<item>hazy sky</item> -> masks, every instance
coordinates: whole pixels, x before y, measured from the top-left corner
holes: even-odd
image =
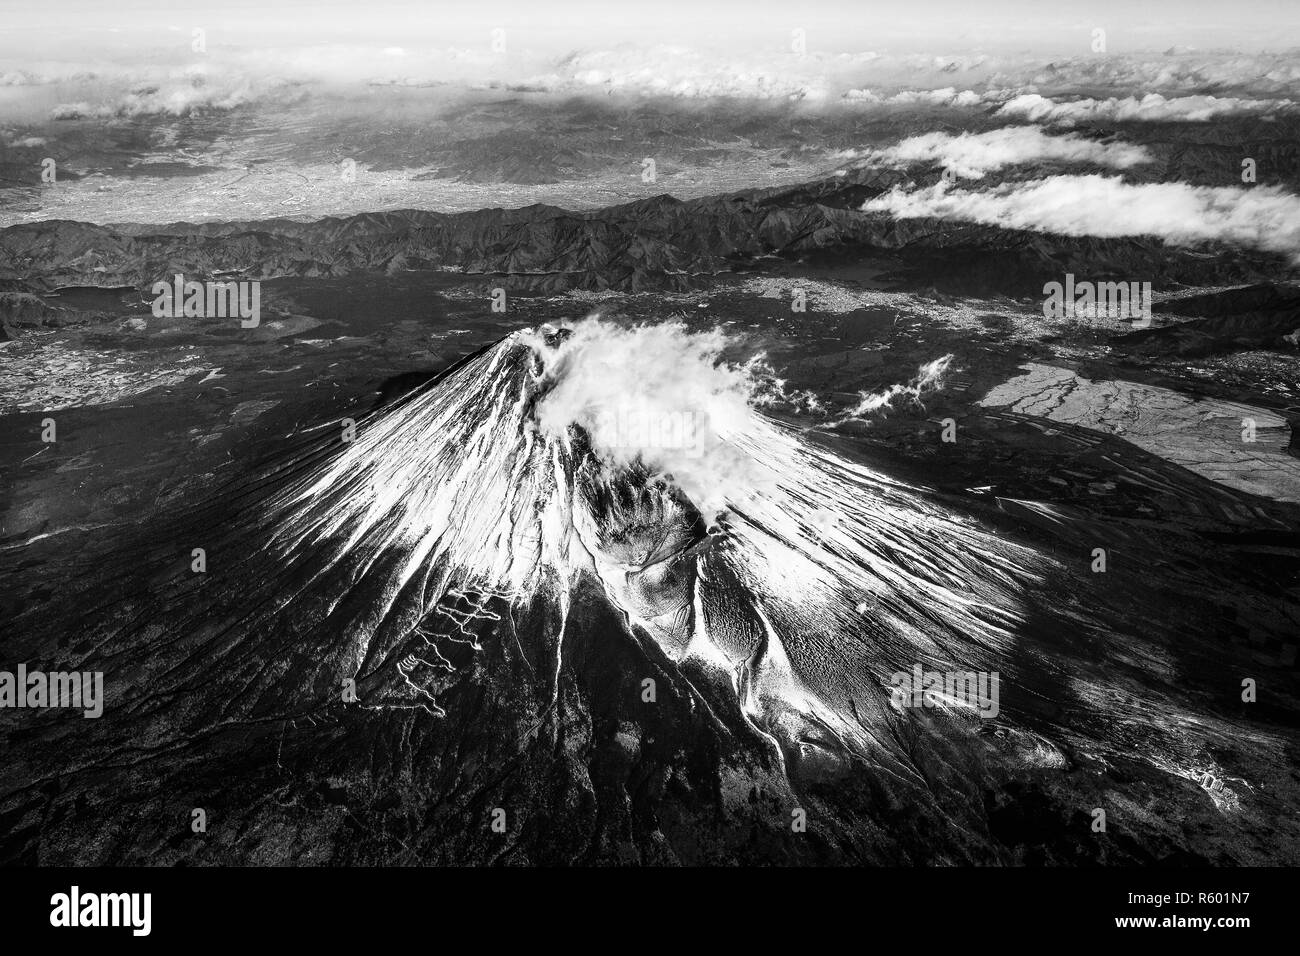
[[[95,57],[115,58],[122,53],[186,41],[192,27],[205,28],[210,45],[243,47],[302,46],[323,43],[377,44],[410,47],[488,47],[493,28],[503,28],[511,46],[543,54],[624,44],[670,43],[687,47],[741,50],[786,50],[792,28],[804,28],[809,49],[844,53],[880,49],[954,54],[971,50],[1028,50],[1050,55],[1088,52],[1093,28],[1105,28],[1109,51],[1160,50],[1174,45],[1256,51],[1300,46],[1300,2],[1293,0],[978,0],[632,0],[380,0],[362,3],[333,0],[0,0],[0,56],[9,59]]]

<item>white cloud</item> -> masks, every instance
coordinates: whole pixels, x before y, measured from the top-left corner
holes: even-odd
[[[939,163],[961,178],[979,178],[992,171],[1019,164],[1047,161],[1097,164],[1119,169],[1126,169],[1153,159],[1143,147],[1119,142],[1101,142],[1073,134],[1051,137],[1035,126],[1012,126],[977,134],[963,133],[958,135],[936,132],[910,137],[889,148],[853,152],[850,156],[864,158],[868,163],[902,167],[920,163]]]
[[[919,107],[929,106],[940,107],[965,108],[980,106],[984,101],[984,96],[969,89],[960,91],[953,87],[924,90],[903,90],[887,95],[877,93],[869,89],[851,88],[841,95],[845,103],[874,105]]]
[[[694,333],[678,322],[625,328],[593,318],[574,324],[570,337],[552,347],[541,337],[529,340],[544,360],[547,392],[537,405],[537,420],[544,434],[564,440],[572,423],[586,429],[595,452],[610,463],[624,468],[638,460],[654,470],[668,474],[702,509],[720,508],[730,488],[757,486],[771,481],[763,466],[738,448],[733,439],[751,425],[755,415],[750,404],[759,385],[752,367],[727,363],[723,354],[734,342],[723,329]]]
[[[875,393],[859,392],[859,403],[834,424],[842,424],[848,421],[859,421],[884,409],[893,407],[901,398],[919,405],[923,395],[943,388],[945,377],[954,358],[954,354],[948,354],[920,366],[916,375],[909,384],[896,384]]]
[[[1205,241],[1219,241],[1285,254],[1300,263],[1300,198],[1275,187],[1202,187],[1179,183],[1129,184],[1116,177],[1063,175],[976,192],[949,189],[946,183],[909,193],[899,189],[863,203],[862,211],[888,213],[898,218],[938,218],[1074,236],[1120,237],[1150,235],[1178,245],[1189,245]]]
[[[201,77],[190,76],[165,80],[158,84],[140,87],[116,94],[111,98],[60,103],[51,110],[51,118],[57,120],[88,118],[102,119],[161,115],[184,116],[197,109],[226,110],[265,99],[273,92],[281,94],[287,91],[277,84],[264,83],[254,84],[246,76],[210,83]]]
[[[1254,97],[1300,96],[1300,60],[1286,53],[1207,53],[1092,55],[1058,59],[986,54],[946,56],[866,52],[835,54],[810,49],[804,57],[774,48],[762,53],[648,44],[574,53],[528,79],[529,86],[553,92],[609,92],[686,97],[788,98],[862,105],[895,105],[973,107],[1002,104],[1021,95],[1074,96],[1082,89],[1120,101],[1138,91],[1191,100],[1175,108],[1202,109],[1217,96],[1219,108]]]
[[[1150,93],[1140,98],[1132,96],[1120,98],[1094,99],[1090,98],[1061,102],[1033,93],[1026,93],[1013,98],[999,109],[997,115],[1039,122],[1069,124],[1090,121],[1206,121],[1223,114],[1242,113],[1270,113],[1292,109],[1296,104],[1290,99],[1251,99],[1229,96],[1193,95],[1168,98],[1158,93]]]

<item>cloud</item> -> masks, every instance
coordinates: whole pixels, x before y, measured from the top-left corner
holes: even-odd
[[[676,484],[704,510],[720,508],[732,489],[757,487],[771,480],[762,466],[736,446],[734,438],[754,426],[755,413],[751,406],[761,385],[751,365],[729,363],[723,354],[737,342],[722,329],[694,333],[679,323],[623,327],[592,317],[571,326],[571,335],[552,347],[540,336],[530,341],[544,362],[546,391],[535,412],[543,433],[563,439],[573,423],[586,430],[596,455],[621,468],[639,461],[652,470],[671,475]]]
[[[1293,53],[1267,53],[1205,52],[1191,51],[1159,55],[1150,53],[1084,56],[1038,63],[1005,61],[989,79],[988,89],[1000,88],[1018,93],[1037,93],[1047,96],[1078,96],[1082,90],[1099,97],[1155,93],[1171,96],[1215,94],[1221,96],[1295,96],[1300,93],[1300,62]]]
[[[96,102],[82,101],[57,104],[51,111],[50,118],[56,120],[91,118],[105,119],[160,115],[185,116],[196,110],[228,110],[264,99],[273,92],[284,93],[285,87],[263,83],[256,86],[245,77],[211,83],[200,75],[167,79],[159,84],[139,87]]]
[[[1017,55],[935,55],[865,52],[833,54],[811,49],[803,57],[775,48],[765,52],[699,49],[665,44],[577,52],[554,63],[548,70],[528,78],[529,87],[554,92],[592,92],[687,97],[785,98],[871,106],[944,106],[966,108],[1003,104],[1020,96],[1075,96],[1080,89],[1121,102],[1139,92],[1190,100],[1180,108],[1194,110],[1217,98],[1222,104],[1252,102],[1250,97],[1300,96],[1300,60],[1286,53],[1204,53],[1093,55],[1051,60]]]
[[[34,85],[42,81],[39,76],[27,71],[18,70],[0,73],[0,86],[21,86]]]
[[[875,393],[859,392],[860,402],[834,424],[842,424],[849,421],[859,421],[892,406],[901,399],[920,405],[922,394],[942,389],[945,377],[954,358],[954,354],[948,354],[920,366],[916,375],[909,384],[896,384]]]
[[[576,52],[556,62],[549,70],[529,78],[528,86],[552,92],[593,92],[688,98],[774,99],[905,104],[907,95],[938,102],[957,97],[967,106],[978,102],[978,95],[968,91],[958,94],[951,84],[955,76],[967,78],[966,83],[976,83],[992,71],[992,60],[986,55],[959,56],[887,55],[872,51],[836,54],[811,49],[805,56],[777,48],[764,51],[742,52],[725,49],[700,49],[669,45],[621,46],[615,49]],[[945,89],[916,89],[944,85]],[[877,94],[877,89],[897,91]]]
[[[1041,123],[1073,124],[1083,122],[1149,121],[1153,122],[1176,121],[1203,122],[1223,114],[1244,113],[1271,113],[1293,109],[1297,104],[1290,99],[1249,99],[1231,96],[1195,95],[1168,98],[1158,93],[1151,93],[1139,98],[1132,96],[1122,98],[1088,99],[1058,102],[1035,93],[1017,95],[1001,107],[995,115],[1023,119]]]
[[[1012,126],[977,134],[965,133],[958,135],[936,132],[910,137],[889,148],[850,153],[869,162],[901,168],[920,163],[938,163],[961,178],[979,178],[992,171],[1019,164],[1038,162],[1086,163],[1124,169],[1153,160],[1148,152],[1139,146],[1118,142],[1102,142],[1075,135],[1049,136],[1036,126]]]
[[[888,213],[897,218],[937,218],[1066,235],[1108,237],[1155,236],[1178,246],[1217,241],[1285,254],[1300,263],[1300,198],[1275,187],[1206,187],[1177,183],[1127,184],[1119,178],[1100,175],[1061,175],[1023,183],[1007,184],[982,192],[952,191],[946,183],[909,193],[897,188],[862,205],[862,211]]]
[[[967,108],[979,106],[985,101],[985,96],[970,89],[959,91],[953,87],[925,90],[902,90],[889,95],[879,94],[869,89],[851,88],[841,95],[842,100],[849,104],[912,107],[922,107],[929,106],[938,107]]]

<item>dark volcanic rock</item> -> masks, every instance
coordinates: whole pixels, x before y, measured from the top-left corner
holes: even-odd
[[[1277,348],[1292,350],[1300,346],[1300,289],[1288,284],[1262,284],[1168,301],[1156,306],[1154,311],[1202,317],[1174,325],[1135,331],[1116,338],[1113,343],[1131,355],[1177,355],[1187,357],[1203,356],[1242,349]]]
[[[107,317],[105,313],[53,306],[39,296],[30,293],[16,292],[0,292],[0,324],[31,328],[44,327],[60,327],[84,324],[103,320]]]

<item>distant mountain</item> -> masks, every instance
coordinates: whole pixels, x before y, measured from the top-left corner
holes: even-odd
[[[793,187],[745,191],[684,202],[665,195],[590,212],[572,212],[546,205],[451,214],[414,210],[371,213],[307,222],[280,219],[227,223],[104,226],[65,221],[40,222],[0,229],[0,290],[40,292],[68,286],[134,286],[142,291],[180,271],[189,278],[252,278],[329,276],[410,269],[447,270],[508,280],[511,287],[550,292],[572,289],[689,289],[700,276],[730,272],[757,258],[774,254],[793,257],[836,246],[898,259],[900,276],[910,273],[917,284],[951,293],[1040,295],[1042,282],[1068,271],[1100,278],[1159,275],[1165,283],[1239,284],[1287,275],[1291,268],[1276,255],[1218,247],[1210,257],[1204,251],[1169,247],[1158,239],[1068,237],[927,219],[899,220],[858,211],[863,201],[905,180],[902,172],[857,169],[847,174]]]

